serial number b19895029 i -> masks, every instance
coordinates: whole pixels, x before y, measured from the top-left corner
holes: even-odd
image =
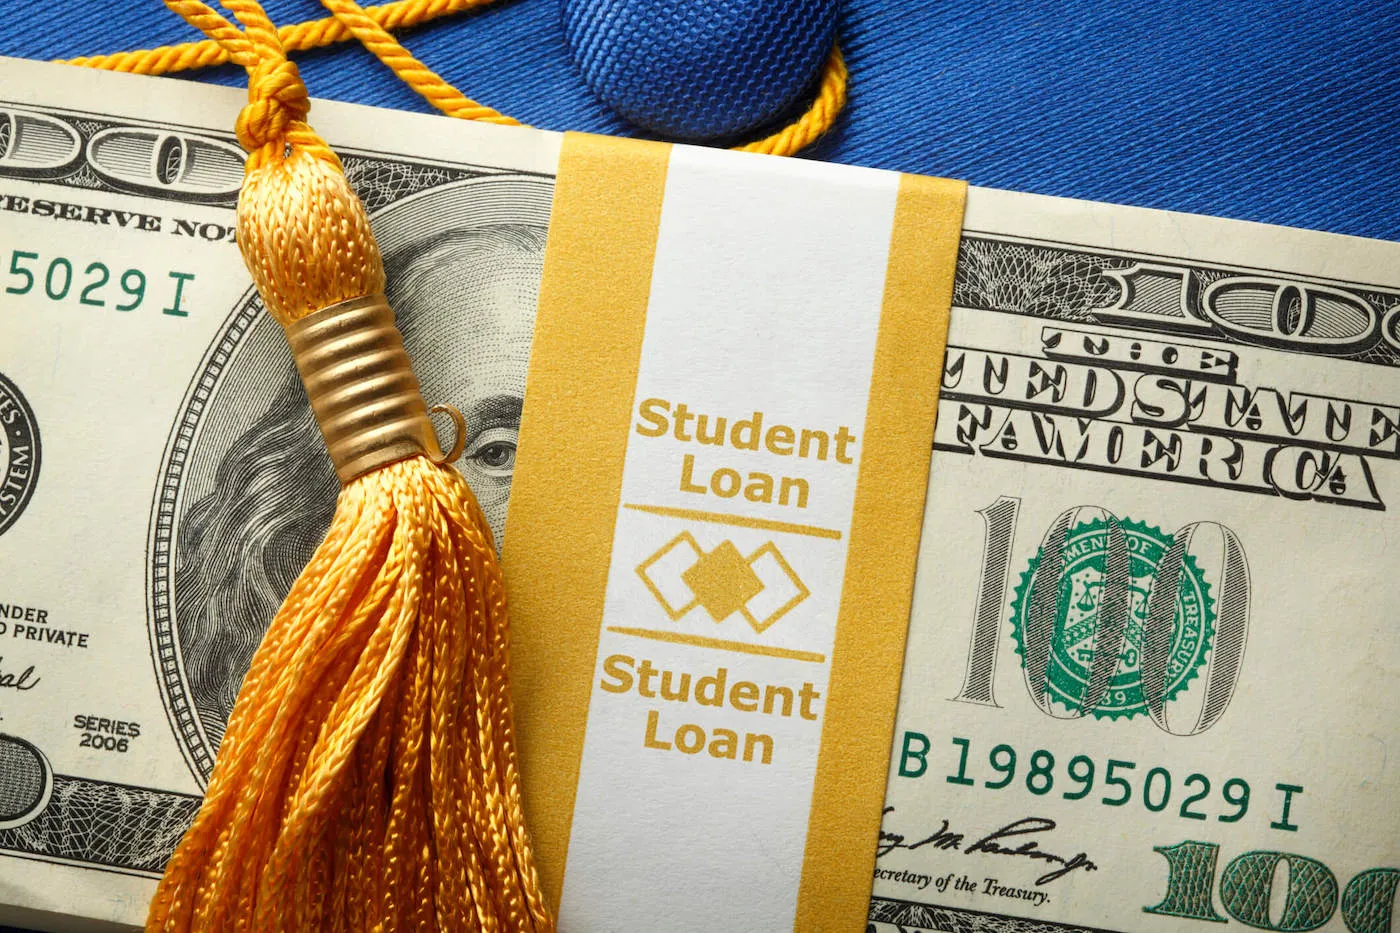
[[[979,769],[980,755],[972,756],[973,740],[952,736],[951,743],[958,751],[956,768],[949,768],[944,780],[949,784],[998,790],[1023,784],[1026,791],[1038,797],[1054,794],[1071,801],[1083,800],[1093,793],[1097,776],[1100,789],[1108,792],[1096,799],[1103,805],[1113,807],[1127,806],[1135,797],[1146,810],[1155,813],[1166,811],[1173,802],[1173,773],[1162,765],[1139,771],[1137,762],[1113,759],[1097,763],[1088,755],[1060,756],[1047,749],[1036,749],[1027,757],[1008,744],[997,744],[986,753],[986,770]],[[1183,819],[1205,821],[1211,816],[1202,807],[1212,806],[1213,781],[1204,774],[1192,772],[1178,787],[1176,814]],[[929,770],[930,738],[921,732],[905,731],[900,742],[898,777],[918,780]],[[1245,818],[1250,806],[1251,786],[1244,778],[1232,777],[1220,786],[1217,821],[1231,824]],[[1293,817],[1295,799],[1305,792],[1304,786],[1279,782],[1275,785],[1274,818],[1269,824],[1272,829],[1296,833],[1298,826]],[[979,781],[988,771],[997,776]],[[1018,783],[1018,764],[1024,776]]]

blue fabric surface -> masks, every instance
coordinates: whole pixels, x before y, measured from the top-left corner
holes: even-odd
[[[852,69],[851,102],[837,129],[809,155],[835,161],[960,177],[981,185],[1205,213],[1400,240],[1400,2],[1345,3],[1316,0],[1236,0],[1166,3],[1141,0],[1071,0],[1057,4],[1019,0],[845,0],[840,30]],[[616,133],[630,130],[589,92],[568,54],[557,0],[505,0],[497,5],[416,30],[408,36],[409,47],[469,95],[537,126]],[[80,3],[76,0],[0,0],[0,54],[52,58],[181,41],[191,33],[156,1]],[[303,56],[304,72],[314,95],[408,109],[428,109],[362,51],[344,47]],[[315,0],[274,0],[268,7],[279,22],[321,15]],[[206,77],[235,85],[244,79],[231,68]]]
[[[561,0],[564,33],[576,64],[589,87],[616,112],[639,126],[680,139],[714,140],[756,130],[796,106],[830,54],[839,4],[832,0],[641,0]]]

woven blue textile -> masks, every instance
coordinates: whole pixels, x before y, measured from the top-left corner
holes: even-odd
[[[565,35],[579,69],[589,87],[616,112],[637,125],[672,138],[700,140],[736,136],[783,116],[808,88],[829,53],[834,35],[838,4],[832,0],[565,0],[561,4]]]
[[[834,133],[808,153],[816,158],[969,179],[973,184],[1212,214],[1400,240],[1400,2],[1337,3],[1332,0],[1223,0],[1164,3],[1153,0],[980,0],[845,0],[839,30],[852,69],[851,104]],[[626,126],[590,93],[567,52],[557,0],[505,0],[480,12],[417,29],[406,38],[411,49],[467,93],[529,123],[555,129],[627,132]],[[69,0],[0,0],[0,54],[47,58],[175,42],[189,37],[189,30],[154,0],[95,4]],[[304,73],[314,95],[416,110],[428,108],[361,50],[343,48],[303,55]],[[322,15],[314,0],[272,0],[268,9],[280,22]],[[241,74],[222,68],[212,80],[241,84]]]

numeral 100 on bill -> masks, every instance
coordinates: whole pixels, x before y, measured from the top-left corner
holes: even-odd
[[[1213,521],[1191,522],[1170,535],[1145,523],[1119,517],[1095,505],[1068,508],[1053,521],[1011,596],[1011,621],[1028,693],[1041,712],[1057,719],[1130,717],[1145,712],[1159,728],[1178,737],[1202,733],[1220,720],[1236,689],[1246,644],[1250,598],[1250,577],[1243,546],[1233,531]],[[957,701],[995,707],[994,682],[1007,593],[1011,581],[1011,551],[1021,500],[1004,496],[978,512],[985,522],[985,537],[966,673]],[[1170,707],[1199,678],[1200,707],[1193,715],[1184,715]],[[1199,565],[1196,544],[1211,542],[1208,569]]]
[[[1250,851],[1231,859],[1219,877],[1220,904],[1237,921],[1255,929],[1305,933],[1329,923],[1340,905],[1341,916],[1349,933],[1392,933],[1396,890],[1400,883],[1400,868],[1377,868],[1357,873],[1340,893],[1335,874],[1321,861],[1296,854],[1271,851]],[[1160,903],[1143,909],[1145,913],[1216,923],[1228,922],[1214,907],[1219,845],[1189,840],[1175,845],[1153,848],[1167,860],[1169,868],[1166,894]],[[1286,882],[1281,882],[1279,868],[1286,867]],[[1281,899],[1276,888],[1282,883],[1286,888]]]

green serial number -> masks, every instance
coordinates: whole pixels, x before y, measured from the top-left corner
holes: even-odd
[[[110,308],[122,312],[137,311],[150,297],[161,305],[161,314],[186,318],[189,312],[182,307],[185,285],[195,279],[194,273],[170,271],[163,280],[157,277],[158,287],[148,288],[150,277],[141,269],[129,268],[117,274],[101,261],[92,261],[84,265],[61,256],[47,258],[33,252],[12,250],[9,257],[5,293],[12,295],[42,294],[54,302],[68,301],[91,307]]]
[[[1244,819],[1250,808],[1252,786],[1243,778],[1233,777],[1221,783],[1218,795],[1213,795],[1215,783],[1203,773],[1192,772],[1178,785],[1170,769],[1158,765],[1142,770],[1137,762],[1112,758],[1102,763],[1083,753],[1065,759],[1042,747],[1023,757],[1010,744],[998,744],[987,750],[985,771],[973,766],[971,739],[952,736],[951,742],[959,751],[956,772],[945,776],[946,783],[971,787],[979,785],[993,791],[1021,785],[1033,796],[1057,795],[1068,800],[1084,800],[1099,791],[1098,802],[1109,807],[1124,807],[1136,800],[1148,811],[1156,813],[1172,810],[1181,819],[1204,821],[1214,816],[1219,822],[1234,823]],[[931,740],[921,732],[906,731],[903,735],[898,775],[903,778],[921,778],[927,773]],[[1279,817],[1269,824],[1273,829],[1296,832],[1297,827],[1290,818],[1294,795],[1303,794],[1303,786],[1281,783],[1274,786],[1282,795]]]

